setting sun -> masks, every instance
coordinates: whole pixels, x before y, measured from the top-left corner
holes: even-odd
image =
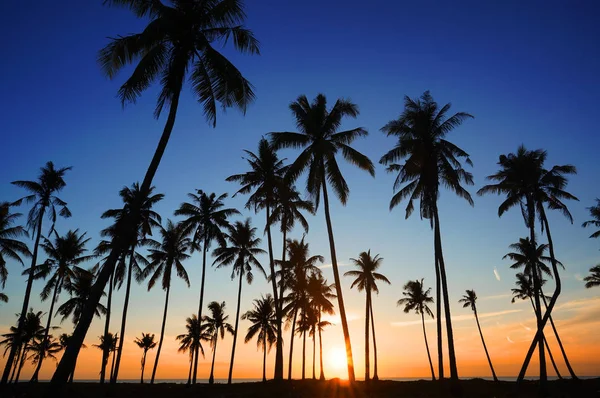
[[[336,377],[344,378],[346,375],[345,371],[347,366],[347,362],[345,350],[340,347],[334,347],[329,350],[327,354],[327,361],[330,372],[334,373]]]

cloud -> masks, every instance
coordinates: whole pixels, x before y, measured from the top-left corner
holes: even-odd
[[[513,297],[511,296],[513,295],[507,293],[505,294],[501,294],[488,296],[480,297],[479,300],[488,300],[505,299]]]
[[[320,269],[332,268],[332,264],[330,263],[325,264],[317,267]],[[342,262],[338,262],[338,267],[345,267],[350,266],[350,264]]]
[[[574,274],[574,278],[579,281],[583,281],[584,280],[583,276],[579,273],[575,273],[577,274]]]
[[[333,324],[334,325],[341,325],[341,319],[339,315],[324,315],[322,318],[323,321],[327,321]],[[349,322],[364,318],[355,313],[349,312],[347,312],[346,317],[347,321]]]
[[[479,313],[478,316],[480,319],[485,318],[497,317],[500,316],[515,313],[522,312],[522,309],[513,309],[511,310],[506,310],[494,312],[484,313]],[[420,325],[421,321],[418,320],[414,321],[391,322],[391,326],[398,327],[411,326],[416,325]],[[457,322],[471,320],[475,317],[472,314],[464,315],[453,316],[452,319],[453,322]],[[425,321],[427,323],[431,323],[436,322],[432,318]],[[443,321],[446,318],[442,318]]]
[[[495,266],[493,271],[495,276],[495,278],[499,281],[501,281],[501,278],[499,273],[496,267]]]

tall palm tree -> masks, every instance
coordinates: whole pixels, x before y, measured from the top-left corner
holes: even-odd
[[[112,353],[112,360],[111,371],[109,377],[111,379],[114,371],[115,359],[115,352],[117,348],[118,340],[118,334],[114,334],[109,332],[110,333],[99,336],[100,344],[94,344],[93,346],[99,349],[103,352],[108,352],[110,357],[110,353]]]
[[[301,379],[305,381],[306,375],[306,336],[311,330],[317,318],[314,309],[309,304],[308,300],[306,300],[303,307],[301,309],[300,315],[295,331],[296,335],[302,336],[302,366]]]
[[[537,331],[528,351],[517,380],[519,384],[523,379],[536,345],[539,346],[541,390],[545,389],[547,379],[545,361],[543,353],[543,329],[549,318],[560,293],[562,287],[549,224],[546,214],[546,207],[551,210],[559,210],[572,223],[572,217],[564,201],[568,199],[579,200],[565,190],[568,181],[567,176],[576,173],[576,167],[569,165],[553,166],[549,171],[543,167],[548,153],[542,150],[529,151],[522,144],[516,152],[500,156],[498,164],[501,168],[498,172],[486,178],[496,183],[485,186],[478,191],[479,195],[492,193],[505,196],[505,200],[499,207],[498,211],[499,217],[511,208],[518,206],[521,210],[526,225],[529,229],[531,243],[536,242],[535,225],[536,217],[540,220],[542,230],[546,235],[555,285],[555,289],[547,309],[537,327]],[[566,362],[572,378],[577,378],[570,365]],[[534,272],[534,285],[538,278]]]
[[[105,0],[105,5],[127,7],[138,18],[149,19],[148,26],[140,33],[116,37],[100,52],[99,59],[103,72],[111,79],[130,64],[137,64],[130,78],[121,86],[119,93],[122,103],[133,102],[157,80],[161,88],[155,112],[157,118],[166,106],[170,109],[162,135],[140,188],[142,192],[148,192],[166,148],[174,126],[181,92],[187,75],[191,84],[194,95],[203,106],[204,117],[215,126],[217,107],[241,109],[243,113],[254,98],[252,86],[235,66],[215,48],[230,41],[238,52],[250,54],[259,54],[259,44],[251,31],[243,26],[246,17],[242,0],[218,0],[206,2],[190,1],[176,1],[167,5],[159,1],[131,0]],[[93,316],[93,310],[128,239],[124,236],[117,244],[109,259],[107,268],[100,274],[92,296],[90,306],[75,332],[74,343],[65,353],[53,378],[56,387],[65,382],[87,332]],[[135,219],[123,229],[124,235],[134,236],[136,223]]]
[[[161,286],[165,293],[165,304],[159,341],[150,384],[154,383],[164,337],[168,308],[169,296],[172,280],[173,271],[190,287],[189,278],[182,262],[190,257],[188,253],[195,245],[191,239],[186,236],[186,230],[180,225],[174,224],[171,220],[167,220],[166,228],[161,227],[159,230],[161,237],[161,242],[153,244],[154,248],[149,249],[150,264],[143,270],[143,278],[150,277],[148,284],[148,290],[151,290],[159,279],[161,279]]]
[[[251,324],[245,337],[245,343],[250,342],[256,335],[257,339],[257,347],[263,350],[263,382],[266,382],[266,361],[267,353],[277,341],[277,324],[278,320],[276,314],[275,303],[271,294],[267,295],[253,301],[254,308],[246,312],[242,315],[241,319],[250,321]]]
[[[331,323],[327,321],[323,321],[321,317],[323,313],[331,315],[334,314],[334,307],[331,301],[336,298],[335,294],[333,293],[335,286],[332,284],[328,284],[327,280],[319,273],[312,273],[308,279],[307,288],[309,293],[311,306],[315,309],[317,317],[316,329],[318,333],[319,337],[320,365],[320,380],[325,380],[323,361],[322,332],[325,327],[331,325]]]
[[[586,281],[585,287],[587,288],[591,288],[596,286],[600,286],[600,264],[599,264],[591,268],[590,269],[590,274],[584,278],[585,283]]]
[[[56,195],[66,186],[64,176],[71,167],[57,169],[52,162],[47,162],[45,166],[40,169],[40,173],[36,181],[13,181],[12,184],[25,189],[29,194],[15,202],[14,205],[19,205],[24,202],[33,204],[28,214],[27,223],[28,229],[33,232],[34,245],[29,272],[21,314],[16,327],[21,330],[28,309],[36,268],[39,245],[42,234],[42,226],[45,215],[51,220],[50,234],[52,233],[57,217],[57,209],[59,215],[66,218],[72,216],[66,203]],[[12,346],[4,368],[0,384],[6,384],[14,361],[16,352],[20,347],[20,341],[21,333],[17,333],[15,342]]]
[[[143,350],[141,361],[141,374],[140,383],[144,384],[144,372],[146,360],[146,356],[148,351],[155,348],[157,344],[154,340],[155,334],[150,334],[142,333],[142,338],[137,337],[134,342],[137,346]]]
[[[4,340],[0,341],[0,346],[6,345],[3,356],[17,343],[22,345],[17,349],[16,358],[11,369],[12,373],[10,377],[11,382],[14,378],[15,383],[18,382],[21,370],[23,366],[34,341],[43,339],[45,329],[42,325],[42,310],[35,313],[31,308],[25,317],[23,326],[20,330],[17,326],[10,326],[10,332],[2,335]],[[20,338],[16,337],[20,333]]]
[[[473,206],[471,195],[464,189],[462,184],[473,185],[473,175],[464,169],[460,159],[472,167],[472,162],[466,152],[445,138],[454,129],[473,116],[462,111],[448,117],[447,114],[451,106],[450,102],[440,108],[427,90],[419,99],[404,98],[404,110],[398,119],[388,122],[381,130],[389,136],[398,137],[398,143],[380,159],[380,163],[386,165],[388,172],[398,172],[394,187],[395,193],[390,202],[390,210],[397,206],[403,200],[408,198],[408,204],[406,208],[406,219],[410,216],[414,209],[414,200],[420,200],[420,216],[429,220],[434,233],[434,257],[436,273],[436,299],[439,375],[440,381],[444,377],[441,323],[441,307],[443,299],[451,380],[458,380],[446,271],[442,248],[438,203],[440,187],[446,187]],[[403,160],[404,164],[396,163]]]
[[[474,314],[484,349],[493,377],[494,381],[499,381],[494,370],[483,336],[478,318],[477,310],[476,305],[477,296],[474,290],[470,290],[466,289],[466,293],[459,301],[459,303],[462,303],[464,308],[470,307]]]
[[[404,306],[403,310],[405,314],[413,311],[421,316],[426,349],[432,376],[432,380],[436,380],[428,344],[424,318],[425,314],[434,318],[434,315],[428,305],[434,302],[433,298],[430,297],[431,287],[424,291],[423,279],[419,280],[409,281],[403,287],[404,291],[402,293],[404,297],[398,300],[397,305],[400,306]]]
[[[184,353],[189,351],[190,365],[188,379],[188,384],[191,384],[192,380],[192,371],[194,362],[195,352],[200,352],[204,358],[204,349],[202,345],[202,340],[206,341],[210,339],[209,335],[201,328],[201,324],[195,313],[190,317],[186,318],[186,333],[176,336],[176,339],[180,341],[180,345],[178,351]]]
[[[48,258],[42,265],[38,266],[39,271],[35,278],[44,278],[51,275],[43,289],[40,295],[42,301],[51,298],[50,308],[48,312],[48,318],[44,337],[41,341],[42,345],[51,341],[48,336],[50,330],[52,317],[54,316],[54,307],[64,286],[69,289],[76,275],[76,270],[79,269],[79,265],[93,258],[93,256],[84,254],[88,251],[85,247],[91,238],[86,238],[86,233],[80,234],[78,229],[74,230],[69,230],[65,235],[61,236],[55,231],[55,237],[54,241],[45,238],[41,246]],[[44,355],[40,355],[36,361],[36,367],[31,379],[32,382],[36,382],[45,357]]]
[[[30,257],[31,254],[26,244],[18,239],[28,235],[26,230],[21,226],[15,226],[14,223],[21,215],[20,213],[11,213],[10,209],[11,204],[3,201],[0,205],[0,287],[4,288],[7,279],[8,273],[6,266],[6,260],[10,259],[24,265],[23,261],[21,257]]]
[[[370,381],[370,356],[369,351],[370,341],[369,332],[372,303],[371,292],[379,293],[377,281],[383,282],[388,284],[392,284],[384,275],[375,271],[381,266],[383,259],[379,255],[371,256],[370,251],[366,252],[361,252],[358,259],[351,258],[352,263],[359,269],[345,272],[344,276],[355,277],[350,289],[356,287],[359,292],[366,291],[365,328],[365,381]],[[375,363],[375,379],[378,380],[377,371],[377,366]]]
[[[225,180],[239,183],[242,187],[233,195],[242,194],[251,194],[245,206],[249,209],[253,208],[256,213],[263,209],[265,210],[266,220],[265,231],[267,235],[267,241],[270,271],[270,279],[272,287],[277,321],[277,339],[274,378],[278,380],[283,378],[283,358],[282,317],[280,301],[275,274],[275,267],[271,231],[271,213],[277,202],[277,188],[283,185],[284,176],[288,168],[278,156],[274,148],[264,137],[259,142],[257,154],[245,149],[246,158],[251,170],[242,174],[231,175]]]
[[[234,329],[232,325],[227,322],[229,316],[225,314],[225,302],[219,303],[213,300],[208,306],[211,316],[204,316],[203,322],[204,322],[207,334],[212,335],[211,342],[213,353],[210,376],[209,379],[209,384],[214,384],[214,368],[216,355],[217,345],[219,338],[224,339],[226,331],[233,335],[234,333]]]
[[[596,205],[586,208],[589,212],[592,219],[587,221],[582,224],[582,227],[586,227],[591,226],[598,228],[600,228],[600,198],[596,198]],[[600,229],[591,234],[589,238],[600,238]]]
[[[349,187],[341,172],[335,155],[340,151],[345,160],[374,176],[375,172],[374,165],[367,157],[350,146],[354,139],[368,135],[364,127],[338,132],[344,117],[356,118],[359,113],[358,106],[348,100],[338,99],[331,109],[327,111],[327,101],[325,95],[319,94],[311,104],[303,94],[289,106],[296,121],[299,132],[275,132],[270,134],[275,149],[286,148],[304,149],[290,167],[288,174],[289,180],[294,181],[308,169],[307,191],[315,203],[315,211],[318,207],[322,191],[335,285],[346,349],[349,381],[355,380],[351,345],[339,273],[329,206],[327,183],[331,185],[334,193],[343,205],[347,203],[349,192]]]
[[[127,272],[126,288],[121,323],[120,335],[125,336],[126,323],[132,278],[135,277],[138,282],[142,279],[142,266],[147,266],[148,262],[144,256],[135,250],[148,243],[147,237],[152,235],[152,229],[159,227],[162,220],[159,214],[151,209],[164,198],[164,194],[153,194],[154,187],[152,187],[144,194],[140,189],[139,183],[134,183],[131,188],[125,186],[119,193],[124,205],[122,209],[111,209],[104,212],[102,218],[111,218],[115,220],[114,224],[103,231],[103,236],[114,239],[130,215],[137,209],[139,213],[137,233],[122,253],[121,260],[115,269],[115,286],[120,289]],[[123,349],[124,339],[120,339],[117,351],[112,383],[116,383],[118,376]],[[129,263],[126,268],[126,258]],[[108,332],[108,324],[105,328]]]
[[[182,203],[179,208],[175,211],[175,215],[180,215],[186,217],[182,222],[183,228],[189,228],[193,236],[193,241],[202,247],[202,271],[198,315],[198,319],[202,322],[202,315],[206,269],[206,257],[209,249],[213,241],[217,241],[221,246],[225,241],[224,229],[229,225],[228,218],[234,215],[241,214],[236,209],[230,208],[224,208],[223,200],[227,198],[227,194],[223,194],[216,198],[216,193],[207,194],[201,190],[197,190],[197,194],[189,193],[188,195],[192,203],[186,202]],[[195,354],[192,382],[196,383],[198,359],[198,352],[196,349]]]
[[[238,275],[239,279],[238,294],[235,325],[234,329],[232,351],[228,379],[228,384],[231,384],[232,380],[233,369],[240,313],[242,283],[245,276],[248,285],[252,283],[254,277],[253,272],[253,267],[257,269],[266,277],[266,273],[256,257],[257,255],[267,253],[259,247],[261,239],[256,237],[256,228],[252,227],[250,217],[243,222],[237,221],[228,227],[228,231],[227,236],[228,246],[221,246],[215,249],[213,253],[215,257],[214,263],[219,268],[232,265],[232,272],[231,276],[232,280]]]

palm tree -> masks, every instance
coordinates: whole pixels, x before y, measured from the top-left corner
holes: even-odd
[[[42,265],[38,266],[39,271],[35,278],[45,278],[51,274],[50,278],[44,287],[40,295],[42,302],[51,297],[50,308],[48,314],[48,318],[44,337],[41,341],[42,344],[50,341],[48,336],[51,325],[51,321],[54,314],[54,306],[57,301],[64,285],[68,290],[72,283],[79,265],[94,257],[89,255],[84,254],[88,251],[85,247],[91,238],[86,238],[86,233],[80,234],[78,229],[75,230],[69,230],[64,236],[60,236],[55,232],[55,238],[53,242],[45,237],[41,246],[48,258]],[[41,354],[35,362],[37,365],[31,379],[32,382],[36,382],[45,357]]]
[[[126,257],[130,258],[127,270],[127,278],[120,332],[121,336],[125,336],[126,323],[130,294],[132,275],[139,283],[142,278],[142,266],[147,266],[149,261],[135,249],[150,242],[145,238],[152,235],[152,229],[160,226],[161,216],[151,208],[164,198],[164,194],[153,194],[154,187],[150,187],[149,191],[145,194],[140,190],[139,183],[134,183],[131,188],[123,187],[119,194],[124,204],[123,209],[111,209],[104,212],[101,218],[111,218],[115,220],[114,224],[103,231],[103,236],[113,238],[117,235],[122,225],[134,210],[138,208],[139,214],[137,235],[131,241],[123,252],[120,261],[115,269],[115,282],[117,289],[121,287],[126,270]],[[123,348],[124,339],[120,339],[117,351],[114,373],[110,383],[117,382]],[[105,328],[107,333],[109,320],[107,316],[107,324]]]
[[[331,326],[330,322],[321,320],[322,313],[325,313],[330,315],[334,314],[334,308],[333,304],[330,300],[337,298],[333,292],[335,287],[333,284],[328,284],[327,280],[319,273],[312,273],[308,279],[307,288],[309,293],[311,306],[313,307],[317,315],[317,320],[316,327],[319,337],[320,365],[320,380],[325,380],[323,361],[322,332],[326,326]]]
[[[501,170],[486,179],[497,183],[484,186],[478,191],[479,195],[490,193],[505,195],[505,200],[499,207],[498,211],[499,217],[512,207],[519,206],[530,234],[530,242],[536,243],[535,226],[536,217],[540,220],[542,232],[546,232],[548,246],[555,283],[555,289],[547,309],[537,326],[537,332],[530,346],[516,382],[521,383],[537,344],[539,348],[541,389],[544,390],[547,380],[545,358],[543,354],[543,329],[549,318],[561,291],[561,282],[551,234],[545,208],[559,211],[573,223],[572,217],[566,205],[563,201],[567,199],[578,200],[575,196],[565,191],[568,181],[566,175],[576,174],[576,168],[571,165],[553,166],[549,171],[543,167],[548,153],[542,150],[529,151],[522,144],[515,153],[507,155],[500,155],[498,164]],[[570,365],[566,359],[568,369],[572,378],[576,377]],[[539,283],[534,272],[533,277],[534,285]]]
[[[150,384],[154,383],[162,346],[167,316],[169,296],[171,286],[173,270],[186,283],[188,287],[190,286],[188,274],[183,266],[182,262],[191,256],[187,253],[196,245],[186,235],[186,230],[180,225],[174,224],[171,220],[167,220],[166,228],[160,227],[159,231],[162,239],[161,243],[155,242],[154,248],[149,249],[150,264],[143,270],[143,278],[150,277],[148,284],[148,291],[152,289],[160,277],[162,289],[165,290],[165,304],[159,341]]]
[[[254,266],[257,269],[266,277],[266,273],[256,257],[257,255],[267,253],[258,247],[261,242],[261,238],[256,238],[256,228],[252,227],[250,217],[243,222],[237,221],[228,227],[228,231],[227,238],[229,245],[216,248],[213,253],[215,257],[214,264],[217,264],[217,268],[232,265],[232,271],[231,278],[234,279],[237,275],[239,280],[237,306],[231,358],[227,384],[231,384],[232,380],[233,369],[240,313],[242,283],[245,276],[248,285],[252,283],[254,276],[252,272]]]
[[[236,51],[251,54],[259,54],[259,44],[251,31],[243,26],[246,17],[242,0],[231,1],[219,0],[200,3],[177,1],[170,6],[158,1],[128,0],[105,0],[106,5],[126,7],[138,17],[151,20],[141,33],[115,37],[100,53],[99,60],[103,72],[111,79],[130,64],[138,62],[131,76],[120,88],[119,96],[123,104],[134,101],[153,83],[159,80],[161,88],[155,112],[157,118],[165,107],[169,107],[169,114],[160,140],[140,188],[141,192],[148,192],[172,133],[182,89],[188,75],[194,95],[203,106],[204,116],[215,126],[217,106],[238,108],[244,112],[254,98],[252,86],[235,66],[213,46],[226,44],[230,37]],[[129,237],[135,234],[136,212],[131,223],[123,228],[124,236],[118,242],[107,263],[107,267],[99,276],[91,300],[90,305],[75,332],[74,345],[66,351],[52,380],[58,385],[65,382],[92,320],[94,308],[117,262],[122,248],[126,246]]]
[[[201,284],[198,314],[198,319],[202,322],[202,314],[206,269],[206,257],[212,242],[217,241],[220,245],[224,244],[225,238],[224,229],[229,225],[228,218],[234,215],[241,214],[236,209],[230,208],[224,208],[223,200],[227,198],[228,194],[222,194],[218,198],[214,192],[209,195],[198,189],[196,194],[191,193],[187,194],[193,203],[183,202],[175,212],[175,215],[181,215],[187,217],[182,223],[185,228],[189,228],[193,236],[193,240],[197,245],[201,245],[203,251]],[[193,375],[192,382],[196,383],[198,359],[198,351],[196,350],[195,354]]]
[[[499,381],[494,370],[483,336],[478,318],[477,310],[476,305],[477,296],[474,290],[470,290],[466,289],[466,293],[459,301],[459,303],[462,303],[464,308],[470,307],[474,313],[479,332],[482,342],[487,359],[490,366],[494,381]]]
[[[430,297],[431,287],[424,291],[423,283],[423,279],[419,280],[409,281],[403,287],[404,291],[402,293],[404,297],[398,300],[397,305],[400,306],[404,306],[403,310],[405,314],[413,311],[421,316],[426,349],[433,381],[436,380],[428,344],[424,316],[426,314],[434,319],[434,315],[428,305],[434,302],[433,298]]]
[[[90,271],[79,268],[75,268],[69,284],[65,288],[70,295],[71,298],[58,307],[57,314],[63,315],[62,316],[61,322],[71,316],[73,324],[76,325],[79,321],[83,309],[89,298],[94,279],[94,274]],[[106,314],[107,310],[105,306],[98,302],[95,313],[98,318]]]
[[[369,252],[361,252],[358,259],[351,258],[352,263],[359,269],[345,272],[344,276],[356,277],[351,286],[351,289],[355,287],[360,291],[366,291],[365,327],[365,381],[369,382],[370,376],[370,360],[369,347],[370,343],[369,332],[371,311],[372,305],[371,292],[380,293],[376,282],[379,281],[392,284],[383,274],[375,272],[380,266],[383,260],[378,254],[373,257]],[[375,363],[375,380],[378,380],[377,371],[377,366]]]
[[[141,374],[140,383],[144,384],[144,372],[146,360],[146,356],[148,351],[155,348],[157,344],[154,340],[155,334],[150,334],[142,333],[142,337],[140,339],[139,337],[134,340],[134,342],[139,348],[143,349],[143,353],[141,361]]]
[[[398,172],[394,187],[395,193],[390,202],[390,210],[397,206],[404,199],[408,198],[408,204],[406,208],[406,219],[410,216],[414,209],[414,200],[420,200],[420,216],[429,220],[434,233],[434,251],[436,275],[436,298],[439,377],[441,381],[444,376],[442,348],[441,307],[443,299],[451,379],[456,383],[458,379],[445,264],[443,255],[438,207],[438,200],[441,186],[445,186],[473,206],[471,195],[463,188],[462,184],[473,185],[473,176],[463,168],[460,159],[464,158],[465,163],[472,166],[469,155],[456,145],[446,140],[447,135],[464,121],[474,116],[460,111],[447,118],[451,103],[446,104],[440,109],[428,90],[419,99],[404,98],[404,110],[400,117],[387,123],[381,130],[389,136],[398,137],[398,144],[381,158],[380,163],[388,166],[388,172]],[[403,160],[404,164],[396,163]]]
[[[355,380],[352,352],[337,261],[328,197],[327,181],[330,185],[343,206],[348,202],[349,188],[340,170],[335,156],[339,151],[347,161],[374,176],[375,170],[373,164],[367,157],[350,146],[356,138],[366,136],[368,132],[361,127],[345,131],[337,132],[345,116],[356,118],[359,113],[357,105],[347,100],[338,99],[332,109],[328,111],[326,97],[320,93],[311,104],[303,94],[289,106],[300,132],[275,132],[270,134],[275,149],[286,148],[303,148],[302,152],[290,167],[287,177],[293,182],[308,169],[307,191],[313,200],[317,210],[322,190],[325,216],[327,226],[333,271],[346,349],[349,381]]]
[[[204,322],[207,334],[212,335],[211,342],[213,353],[213,355],[209,380],[209,384],[214,384],[214,368],[216,355],[217,345],[219,338],[219,334],[222,340],[223,339],[226,331],[233,335],[234,331],[232,325],[227,322],[229,316],[225,314],[225,302],[219,303],[213,300],[208,306],[211,316],[204,316],[203,322]]]
[[[190,317],[186,318],[186,333],[178,335],[176,339],[180,341],[180,345],[178,351],[184,353],[189,351],[190,362],[190,366],[188,378],[188,384],[191,384],[192,380],[192,368],[193,368],[195,352],[200,352],[204,358],[204,349],[202,345],[202,340],[208,341],[213,336],[209,336],[201,327],[201,324],[195,313]]]
[[[18,240],[23,236],[28,236],[27,231],[21,226],[14,226],[16,219],[20,217],[21,213],[10,213],[11,204],[3,201],[0,205],[0,286],[4,289],[8,274],[6,266],[6,259],[11,259],[23,265],[23,261],[21,257],[30,257],[31,254],[26,244]],[[7,301],[6,295],[0,294],[3,298],[0,301]]]
[[[596,198],[596,205],[586,208],[589,212],[592,219],[587,221],[582,224],[582,227],[586,227],[591,226],[598,228],[600,228],[600,198]],[[589,238],[600,238],[600,229],[591,234]]]
[[[56,354],[63,350],[63,346],[55,338],[54,340],[51,334],[45,337],[46,340],[34,340],[30,348],[31,354],[28,359],[31,360],[33,365],[37,365],[46,358],[54,359],[52,360],[57,361]]]
[[[261,296],[261,299],[255,299],[253,303],[254,308],[246,312],[242,315],[241,319],[250,321],[251,325],[248,329],[245,339],[245,343],[250,342],[256,335],[257,339],[257,347],[263,349],[263,382],[266,382],[266,360],[267,352],[271,350],[272,345],[276,343],[277,339],[278,320],[276,316],[275,303],[271,295],[267,293],[267,297]]]
[[[310,305],[307,299],[304,303],[295,331],[296,335],[302,336],[302,373],[301,379],[305,381],[306,375],[306,336],[311,330],[317,318],[316,317],[314,309]]]
[[[584,278],[585,283],[586,281],[585,287],[587,288],[591,288],[596,286],[600,286],[600,264],[590,268],[590,274]]]
[[[113,375],[115,362],[115,352],[117,348],[118,340],[118,334],[114,334],[110,333],[99,336],[100,344],[94,344],[93,346],[99,349],[103,352],[108,352],[110,357],[111,351],[113,356],[112,360],[111,371],[109,377],[111,380]]]
[[[270,279],[272,287],[277,321],[277,335],[276,354],[274,378],[278,380],[283,378],[283,359],[282,318],[280,300],[277,288],[271,231],[271,213],[277,202],[277,188],[283,185],[283,178],[288,168],[278,156],[274,147],[264,138],[260,139],[257,154],[245,149],[246,158],[251,170],[243,174],[232,175],[225,180],[239,183],[242,187],[233,195],[242,194],[251,194],[245,206],[249,209],[253,208],[256,213],[264,208],[266,216],[266,222],[265,231],[267,235],[267,241],[270,271]]]
[[[55,169],[53,162],[47,162],[45,166],[40,169],[40,175],[36,181],[14,181],[12,184],[25,189],[30,194],[13,203],[17,206],[24,202],[34,204],[28,213],[27,225],[28,229],[33,232],[34,245],[29,272],[21,314],[16,327],[21,330],[28,309],[36,268],[39,245],[42,233],[42,226],[45,214],[51,220],[50,235],[54,229],[57,214],[65,218],[72,216],[66,203],[55,195],[66,186],[63,176],[72,168],[70,167]],[[21,333],[17,333],[15,342],[12,346],[4,368],[0,384],[6,384],[13,366],[15,355],[21,344]]]

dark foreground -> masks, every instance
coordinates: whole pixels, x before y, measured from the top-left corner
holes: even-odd
[[[76,383],[66,386],[61,397],[70,398],[104,398],[108,397],[123,398],[182,398],[186,397],[219,398],[283,397],[300,398],[336,397],[345,398],[380,397],[384,398],[391,397],[411,398],[416,397],[484,397],[488,398],[515,397],[540,397],[537,382],[524,382],[518,392],[514,382],[494,382],[477,379],[459,381],[459,389],[454,394],[448,381],[443,385],[429,381],[384,381],[372,382],[368,385],[363,382],[357,382],[353,385],[335,379],[323,382],[309,380],[305,381],[256,383],[242,383],[230,385],[219,384],[213,385],[202,384],[191,386],[163,383],[153,384],[120,384],[115,386],[86,383]],[[600,397],[600,378],[576,381],[568,380],[549,381],[546,397]],[[18,385],[11,385],[0,391],[0,397],[7,398],[45,397],[48,383],[29,384],[23,383]]]

